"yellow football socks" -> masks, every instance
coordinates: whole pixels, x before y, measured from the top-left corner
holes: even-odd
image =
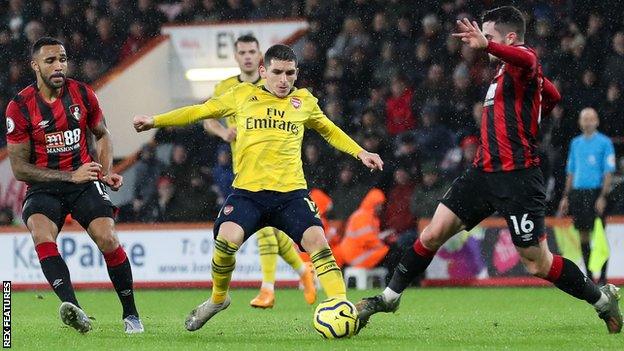
[[[215,248],[212,261],[212,278],[213,282],[212,295],[211,299],[213,303],[222,303],[226,298],[232,274],[235,268],[235,254],[239,248],[238,245],[228,241],[220,236],[215,239]]]
[[[346,289],[341,270],[336,263],[335,259],[329,247],[317,251],[311,254],[311,260],[314,266],[318,278],[328,298],[334,297],[341,298],[346,298]]]
[[[279,254],[284,260],[287,263],[300,275],[305,272],[303,262],[296,249],[292,240],[288,235],[281,231],[275,229],[275,235],[278,246],[278,250]]]
[[[260,261],[263,283],[263,287],[268,288],[272,288],[275,281],[276,268],[278,253],[278,241],[275,235],[275,229],[270,227],[266,227],[259,230],[256,234],[259,249]]]

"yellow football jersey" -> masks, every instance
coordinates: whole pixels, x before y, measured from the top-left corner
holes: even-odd
[[[229,90],[239,84],[244,82],[240,80],[239,74],[221,81],[215,86],[214,90],[213,97],[216,97],[222,95]],[[235,122],[233,118],[226,118],[225,121],[227,128],[231,127],[235,125]],[[256,81],[251,83],[251,84],[259,86],[264,86],[265,80],[260,77]]]
[[[226,92],[235,86],[244,82],[240,80],[239,74],[220,81],[215,87],[213,97],[221,96]],[[235,175],[238,172],[239,166],[236,161],[236,140],[234,140],[230,143],[233,165],[233,171]],[[236,122],[233,117],[224,118],[225,124],[228,128],[235,126]],[[250,83],[257,86],[264,85],[265,80],[259,77],[255,82]]]
[[[305,127],[314,129],[334,147],[355,157],[363,150],[359,145],[338,127],[323,113],[318,105],[318,100],[306,89],[295,89],[285,98],[278,98],[264,88],[248,83],[240,83],[223,94],[210,99],[203,104],[184,107],[154,117],[155,127],[178,126],[191,124],[201,119],[231,117],[235,120],[237,131],[237,150],[234,156],[234,164],[239,166],[232,186],[236,188],[252,191],[268,190],[284,192],[307,188],[302,168],[301,149]]]

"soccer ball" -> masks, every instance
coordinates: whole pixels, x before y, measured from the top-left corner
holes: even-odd
[[[356,307],[350,302],[344,299],[330,298],[321,302],[317,307],[314,314],[313,324],[316,331],[322,336],[327,339],[342,338],[347,338],[352,336],[357,332],[359,325],[359,321]]]

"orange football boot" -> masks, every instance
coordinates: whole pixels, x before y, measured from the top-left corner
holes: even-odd
[[[264,289],[261,288],[259,293],[252,301],[251,299],[250,305],[255,308],[263,308],[261,309],[271,308],[274,306],[275,298],[274,290]]]
[[[305,273],[301,276],[300,280],[303,286],[304,298],[307,303],[311,305],[315,303],[316,297],[316,288],[314,280],[314,270],[312,262],[304,262],[306,268]]]

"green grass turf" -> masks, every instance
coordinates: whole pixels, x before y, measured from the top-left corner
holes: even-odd
[[[368,327],[357,336],[348,340],[322,340],[310,326],[314,307],[306,305],[300,291],[288,289],[277,290],[276,308],[269,310],[250,309],[248,303],[257,291],[251,289],[233,290],[232,305],[205,325],[203,329],[192,333],[185,330],[183,324],[186,314],[209,295],[207,290],[140,290],[135,294],[146,330],[145,334],[128,336],[123,333],[117,296],[111,291],[78,291],[78,298],[87,313],[95,318],[92,331],[83,336],[61,323],[57,314],[59,303],[52,292],[19,292],[13,294],[13,348],[19,350],[250,350],[393,350],[432,350],[437,349],[490,350],[624,350],[624,334],[608,335],[603,321],[599,320],[591,307],[554,289],[546,288],[443,288],[410,289],[404,294],[400,310],[395,314],[374,315]],[[352,301],[379,291],[350,291],[349,296]]]

